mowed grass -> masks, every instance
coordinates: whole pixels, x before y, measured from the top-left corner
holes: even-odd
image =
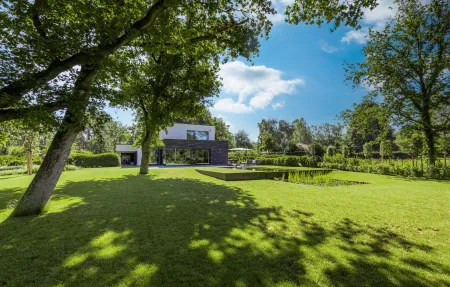
[[[314,286],[450,286],[450,182],[408,180],[392,177],[344,172],[332,172],[335,178],[368,182],[371,184],[334,187],[316,187],[267,180],[226,182],[202,175],[190,168],[153,169],[148,177],[137,175],[138,169],[103,168],[64,172],[53,196],[47,213],[41,216],[8,219],[11,209],[5,209],[8,201],[19,198],[32,178],[27,176],[1,177],[0,182],[0,286]]]

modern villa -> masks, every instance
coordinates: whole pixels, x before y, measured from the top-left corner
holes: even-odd
[[[193,164],[216,165],[226,165],[228,161],[228,141],[215,141],[215,126],[184,124],[175,123],[173,126],[168,128],[167,131],[160,131],[160,136],[164,144],[164,147],[153,148],[150,160],[150,164],[161,165],[188,165]],[[142,157],[142,148],[129,145],[116,145],[116,152],[120,154],[120,158],[122,165],[140,165]]]

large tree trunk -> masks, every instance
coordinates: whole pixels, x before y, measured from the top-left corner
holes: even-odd
[[[60,127],[51,144],[42,164],[11,216],[18,216],[35,215],[41,213],[49,199],[58,181],[63,170],[71,148],[76,136],[83,130],[85,122],[85,114],[89,98],[88,92],[92,81],[97,70],[96,66],[87,68],[83,67],[75,84],[73,96],[70,107],[66,112]]]
[[[150,151],[151,133],[147,130],[146,130],[144,138],[142,142],[142,156],[140,168],[140,174],[148,174],[149,164]]]
[[[73,116],[70,110],[68,110],[64,118],[62,125],[56,134],[43,161],[43,162],[28,188],[22,197],[12,215],[13,216],[21,216],[38,214],[43,210],[51,195],[57,183],[64,168],[65,164],[70,152],[71,147],[77,135],[82,130],[82,126],[79,120],[73,118]]]

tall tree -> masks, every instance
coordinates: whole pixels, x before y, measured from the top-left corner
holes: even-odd
[[[219,93],[220,82],[217,77],[218,63],[216,54],[209,55],[205,54],[200,58],[191,54],[181,54],[171,55],[162,50],[159,54],[155,54],[146,61],[138,63],[133,67],[134,72],[129,76],[129,80],[123,83],[121,87],[124,94],[124,104],[129,103],[131,108],[137,109],[137,119],[141,136],[138,143],[142,148],[142,156],[140,174],[148,174],[150,148],[155,145],[159,138],[159,131],[171,126],[179,117],[192,117],[203,111],[210,102],[210,97]]]
[[[250,139],[249,134],[244,130],[240,130],[234,134],[234,138],[236,147],[240,148],[244,148],[253,149],[253,144]]]
[[[306,144],[307,145],[312,143],[313,139],[311,130],[306,121],[304,118],[300,118],[293,121],[292,125],[293,127],[293,133],[292,140],[296,145],[300,143],[302,144]]]
[[[433,0],[427,4],[414,0],[399,0],[398,5],[398,13],[389,25],[382,31],[370,30],[369,35],[369,41],[364,49],[365,61],[356,65],[349,65],[347,78],[357,85],[363,84],[373,87],[383,95],[386,105],[390,107],[399,124],[413,127],[424,133],[428,150],[428,157],[430,164],[434,165],[436,158],[436,140],[438,133],[450,129],[450,114],[440,112],[447,109],[450,103],[450,6],[446,0]]]
[[[184,0],[155,0],[149,4],[146,0],[105,2],[79,1],[52,1],[38,0],[31,2],[27,0],[9,1],[1,0],[0,5],[0,38],[2,45],[0,52],[0,121],[32,117],[53,116],[54,111],[65,110],[64,115],[41,167],[13,213],[13,216],[36,214],[40,212],[48,200],[60,176],[72,145],[78,133],[84,129],[87,111],[104,103],[105,93],[100,92],[109,88],[99,76],[104,68],[109,68],[109,62],[118,52],[126,50],[131,46],[162,47],[178,50],[205,40],[212,40],[225,46],[237,39],[246,40],[250,47],[258,44],[259,38],[267,37],[271,24],[266,15],[275,13],[269,0],[238,0],[197,2]],[[364,7],[376,7],[376,0],[356,0],[351,3],[326,5],[327,1],[323,0],[310,1],[296,0],[293,6],[287,9],[288,21],[292,23],[303,21],[309,24],[320,24],[325,20],[329,22],[335,19],[336,27],[342,22],[355,27]],[[178,20],[190,19],[194,14],[197,25],[155,33],[154,26],[165,12],[175,13]],[[247,49],[241,47],[230,51],[232,56],[249,55]],[[240,26],[248,29],[233,29]]]
[[[347,127],[347,132],[352,148],[355,152],[359,152],[363,151],[363,144],[370,142],[376,144],[375,149],[378,149],[380,141],[387,139],[393,140],[393,131],[389,124],[390,117],[381,104],[374,101],[369,97],[368,97],[358,104],[354,104],[352,109],[345,110],[340,115],[340,117],[344,122]]]
[[[248,56],[255,50],[246,48],[259,46],[259,38],[267,37],[271,24],[266,15],[274,13],[268,0],[213,1],[206,3],[177,0],[157,0],[150,4],[144,0],[94,3],[90,1],[60,2],[18,0],[20,1],[0,1],[0,26],[5,28],[0,31],[1,42],[5,48],[0,49],[0,65],[2,80],[0,87],[0,121],[43,115],[50,115],[57,110],[65,110],[60,127],[54,138],[41,167],[13,213],[16,216],[39,213],[47,202],[60,176],[72,145],[76,137],[84,128],[87,121],[86,112],[105,104],[105,99],[115,94],[105,82],[104,72],[118,66],[110,64],[133,47],[151,49],[158,51],[162,48],[170,50],[170,54],[177,54],[204,41],[212,41],[217,46],[224,48],[231,46],[237,41],[247,43],[228,50],[230,54]],[[175,29],[170,25],[157,25],[159,19],[164,15],[183,23]]]
[[[323,123],[325,124],[311,126],[313,141],[317,141],[318,142],[323,146],[328,146],[330,145],[339,146],[341,141],[342,135],[343,126],[341,124],[337,124]]]

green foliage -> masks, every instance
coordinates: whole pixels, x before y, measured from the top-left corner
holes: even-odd
[[[350,157],[350,149],[348,145],[342,145],[341,148],[341,152],[345,159],[346,158]]]
[[[390,162],[379,160],[370,160],[354,158],[346,159],[341,155],[337,155],[332,157],[326,155],[323,162],[318,164],[320,167],[348,171],[372,173],[387,175],[393,175],[405,177],[420,177],[436,179],[450,179],[450,167],[445,165],[441,162],[437,162],[435,166],[430,165],[425,163],[423,168],[409,160],[391,160]]]
[[[432,0],[428,2],[401,0],[398,3],[398,11],[390,23],[382,30],[374,29],[369,32],[369,40],[364,49],[365,61],[354,65],[349,65],[347,71],[347,79],[353,81],[356,86],[363,85],[372,87],[384,97],[384,105],[395,118],[397,126],[410,128],[423,134],[426,138],[428,160],[433,164],[436,159],[436,141],[441,131],[450,131],[450,117],[448,95],[450,91],[449,71],[450,65],[450,6],[446,0]]]
[[[317,156],[321,157],[325,154],[323,146],[318,142],[313,142],[309,147],[309,151],[312,156]]]
[[[366,142],[365,144],[364,142],[363,149],[363,154],[365,158],[372,158],[373,156],[373,143],[371,142]]]
[[[356,28],[360,28],[361,27],[358,21],[361,19],[364,14],[364,8],[374,9],[379,3],[375,0],[366,0],[344,1],[338,1],[316,0],[312,1],[302,0],[296,0],[286,8],[287,22],[289,23],[296,24],[303,23],[311,25],[315,24],[319,26],[325,23],[333,22],[334,26],[332,30],[337,28],[342,24]]]
[[[274,151],[276,150],[276,146],[275,137],[270,132],[264,131],[260,137],[260,151]]]
[[[337,180],[332,177],[330,173],[332,171],[319,171],[315,172],[305,171],[289,171],[288,176],[288,182],[300,184],[312,185],[325,186],[333,186],[348,185],[352,185],[353,183],[349,181],[341,180]]]
[[[328,156],[334,156],[336,153],[336,149],[335,147],[330,145],[330,146],[327,147],[326,154]]]
[[[115,153],[91,154],[82,154],[74,153],[76,154],[71,154],[67,161],[69,164],[84,168],[103,167],[115,167],[120,166],[120,161],[119,156]]]
[[[21,156],[7,155],[0,155],[0,166],[22,166],[26,164],[26,159],[24,154],[19,155]],[[39,156],[34,156],[33,159],[33,163],[38,165],[42,163],[43,159]]]
[[[392,146],[392,142],[389,140],[382,140],[380,144],[380,154],[382,158],[391,158],[392,156],[393,150]]]
[[[278,154],[259,154],[253,151],[242,152],[230,152],[227,157],[231,160],[238,160],[238,163],[245,162],[248,160],[255,160],[259,161],[263,165],[288,166],[299,167],[297,166],[310,167],[316,167],[320,159],[318,157],[310,156],[289,156]]]
[[[17,175],[23,174],[27,174],[27,170],[23,165],[19,167],[17,166],[16,166],[12,168],[8,169],[0,167],[0,176]],[[64,167],[64,171],[70,171],[79,170],[80,168],[76,166],[72,165],[67,165]],[[34,174],[39,170],[40,166],[38,165],[33,165],[32,169],[32,173]]]
[[[24,156],[25,153],[24,146],[8,146],[7,149],[7,154],[9,155],[21,157]]]
[[[274,119],[268,118],[270,119],[264,119],[260,122],[258,124],[259,133],[258,137],[259,151],[280,152],[286,152],[295,147],[295,143],[292,139],[293,133],[293,126],[288,122],[284,120],[280,120]]]
[[[252,149],[254,148],[249,136],[250,135],[243,130],[240,130],[234,134],[234,138],[235,144],[237,148],[245,148]]]
[[[292,141],[296,144],[300,143],[305,144],[309,144],[313,141],[311,129],[306,122],[306,120],[302,118],[293,121],[292,124],[293,128]]]
[[[363,151],[364,147],[363,148],[364,143],[369,142],[375,143],[380,141],[381,139],[392,138],[393,134],[392,129],[389,124],[390,122],[390,117],[383,104],[374,101],[371,97],[375,97],[377,95],[370,95],[365,97],[361,103],[353,105],[353,109],[346,110],[340,114],[340,118],[344,121],[347,127],[347,138],[354,151],[358,152]]]
[[[334,124],[324,123],[324,124],[313,126],[311,126],[312,136],[313,134],[313,140],[320,143],[322,146],[326,146],[330,145],[339,146],[341,142],[343,127],[341,124]]]

